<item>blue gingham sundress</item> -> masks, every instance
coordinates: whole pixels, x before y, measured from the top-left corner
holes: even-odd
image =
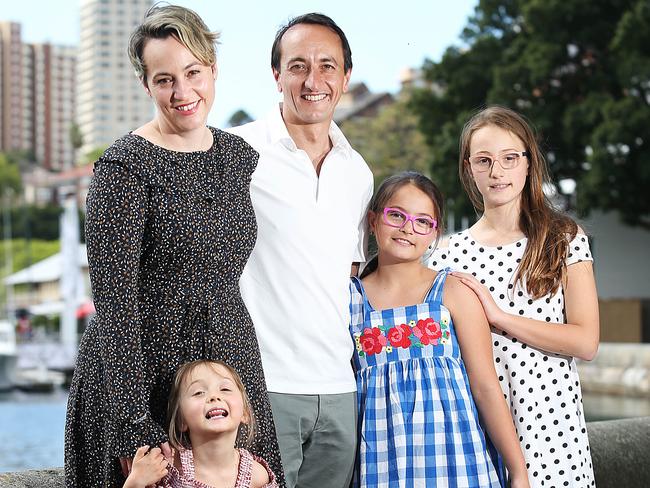
[[[355,343],[354,361],[358,393],[358,425],[359,447],[355,477],[355,487],[504,487],[502,462],[484,434],[478,420],[478,413],[470,392],[469,383],[449,312],[442,303],[443,289],[448,269],[439,273],[423,303],[379,311],[372,309],[359,279],[353,278],[351,284],[351,317],[350,332]]]

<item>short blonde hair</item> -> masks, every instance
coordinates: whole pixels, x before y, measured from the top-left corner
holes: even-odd
[[[180,366],[176,373],[173,381],[168,404],[169,438],[170,445],[176,449],[186,448],[187,449],[191,448],[191,443],[187,433],[183,431],[183,424],[182,413],[180,407],[180,400],[183,384],[199,366],[205,365],[211,367],[220,366],[227,370],[231,375],[242,396],[244,413],[249,419],[247,424],[240,425],[238,438],[243,440],[246,447],[250,446],[254,439],[256,428],[256,424],[254,415],[250,401],[242,381],[239,375],[235,369],[222,361],[202,359],[186,363]]]
[[[143,56],[144,48],[148,39],[165,39],[171,35],[182,44],[204,65],[211,66],[216,63],[216,46],[220,33],[210,31],[199,15],[192,10],[181,6],[154,4],[146,13],[142,23],[134,29],[130,37],[128,51],[129,58],[139,79],[146,84],[146,67]]]

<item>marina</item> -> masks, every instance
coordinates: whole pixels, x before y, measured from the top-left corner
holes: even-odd
[[[17,356],[15,333],[15,329],[9,321],[0,321],[0,392],[13,388]]]
[[[0,473],[63,466],[63,449],[66,405],[68,394],[66,386],[74,361],[75,348],[54,342],[17,344],[15,354],[11,354],[11,338],[8,344],[0,345],[0,351],[9,351],[1,356],[3,365],[12,365],[15,375],[8,374],[9,369],[3,369],[2,374],[13,379],[10,388],[0,392],[0,417],[2,421],[0,432]],[[620,386],[631,371],[635,373],[636,387],[645,383],[638,380],[639,368],[645,364],[650,348],[640,345],[633,346],[602,344],[598,359],[592,362],[579,364],[583,381],[583,400],[586,420],[590,422],[596,421],[640,417],[650,417],[650,401],[647,394],[633,394],[620,391]],[[614,370],[612,363],[623,364],[620,354],[625,355],[629,364],[626,369]],[[602,378],[611,376],[609,393],[603,384]],[[630,346],[636,348],[633,355],[629,350]],[[11,332],[3,334],[5,338],[11,336]],[[594,383],[593,378],[598,378],[601,383]],[[642,375],[646,379],[647,373]]]
[[[49,393],[29,393],[19,390],[14,390],[10,392],[0,393],[0,416],[3,420],[0,432],[0,472],[9,472],[33,469],[42,469],[63,466],[64,432],[67,391],[61,387],[56,387]],[[593,421],[650,416],[650,401],[646,398],[632,398],[599,394],[585,394],[583,398],[587,420]]]

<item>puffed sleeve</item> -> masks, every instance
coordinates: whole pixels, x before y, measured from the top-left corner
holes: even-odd
[[[229,169],[242,184],[247,191],[250,185],[252,175],[256,168],[259,160],[259,153],[241,137],[236,135],[224,132],[219,132],[223,137],[228,139],[229,143],[227,146],[232,163]]]
[[[114,455],[119,456],[132,456],[139,445],[157,445],[167,440],[164,429],[153,421],[148,409],[149,395],[143,371],[141,333],[141,320],[139,306],[139,281],[141,252],[147,214],[148,189],[132,169],[132,165],[104,157],[97,162],[87,201],[86,238],[91,284],[100,327],[101,359],[104,369],[104,388],[108,396],[110,417],[108,421],[117,437]]]
[[[590,249],[588,238],[585,234],[576,234],[575,238],[570,242],[566,262],[567,266],[573,264],[584,261],[593,261],[593,258]]]
[[[449,267],[454,268],[449,264],[452,262],[451,251],[452,241],[454,237],[453,235],[449,237],[448,243],[449,242],[448,246],[443,248],[439,247],[433,250],[433,251],[426,260],[426,265],[430,268],[434,270],[439,271]]]

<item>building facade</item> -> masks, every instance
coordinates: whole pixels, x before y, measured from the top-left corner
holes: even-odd
[[[20,150],[24,148],[23,113],[23,72],[22,67],[23,57],[21,37],[21,27],[19,23],[11,22],[0,22],[0,151],[7,151]]]
[[[75,96],[76,48],[46,44],[26,44],[21,41],[21,25],[13,22],[0,22],[0,124],[0,151],[28,151],[36,162],[44,169],[58,171],[71,166],[74,162],[74,152],[70,138],[70,129],[75,117]]]
[[[127,55],[128,42],[132,29],[141,22],[144,14],[152,4],[152,0],[81,0],[80,21],[80,45],[77,75],[77,121],[83,137],[82,155],[94,149],[109,145],[116,139],[150,120],[153,114],[153,107],[148,97],[134,74]]]
[[[32,148],[37,161],[47,170],[61,171],[75,164],[75,156],[70,134],[71,128],[75,120],[75,93],[77,48],[44,44],[26,44],[25,66],[30,67],[32,86],[30,92],[34,95],[25,103],[32,103],[31,109],[24,112],[32,115],[28,125],[31,129],[31,141],[27,141],[28,134],[25,138],[28,147]]]

